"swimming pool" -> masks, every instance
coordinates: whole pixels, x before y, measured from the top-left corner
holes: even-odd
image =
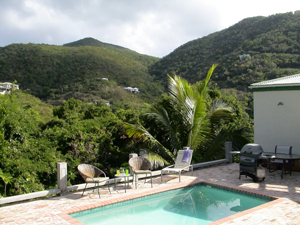
[[[118,203],[70,214],[74,218],[86,225],[119,224],[125,225],[142,224],[144,225],[151,224],[181,224],[198,224],[196,225],[206,224],[265,203],[274,200],[273,198],[258,196],[241,192],[203,183],[182,188],[142,197]]]

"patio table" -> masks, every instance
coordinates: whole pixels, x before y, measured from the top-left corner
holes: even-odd
[[[128,182],[130,177],[134,178],[133,177],[131,174],[125,175],[127,174],[118,174],[120,175],[115,174],[114,183],[114,187],[116,191],[116,179],[119,178],[122,180],[123,178],[125,182],[125,194],[126,192],[127,180]],[[133,183],[133,178],[132,180],[132,185]]]
[[[269,152],[265,152],[261,154],[263,155],[261,156],[263,156],[269,159],[278,159],[283,160],[283,165],[281,175],[281,180],[283,177],[284,172],[285,174],[285,167],[286,163],[290,160],[292,161],[296,160],[300,160],[300,155],[294,154],[284,154]]]

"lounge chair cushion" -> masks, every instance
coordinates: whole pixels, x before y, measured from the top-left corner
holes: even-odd
[[[192,150],[186,149],[188,150],[184,150],[183,157],[182,158],[182,162],[189,162],[190,157],[192,152]]]
[[[188,158],[187,162],[183,162],[184,154],[184,152],[187,150],[179,150],[177,156],[175,163],[175,164],[162,169],[161,172],[161,179],[162,181],[162,177],[163,173],[168,172],[175,172],[179,173],[179,182],[181,182],[181,172],[184,171],[188,171],[191,169],[193,175],[193,165],[191,165],[191,161],[193,152],[193,150],[189,150],[189,151],[185,157],[187,160]]]

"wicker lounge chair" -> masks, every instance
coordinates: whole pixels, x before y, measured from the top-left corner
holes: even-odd
[[[109,180],[109,177],[106,177],[106,175],[103,171],[96,167],[92,165],[88,164],[79,164],[77,168],[80,174],[86,183],[85,187],[82,194],[82,197],[84,193],[88,184],[89,183],[93,183],[95,184],[93,190],[97,187],[98,191],[99,198],[100,198],[100,194],[99,189],[100,188],[99,183],[105,182]],[[112,192],[110,192],[109,183],[108,184],[108,189],[110,193]],[[101,177],[99,176],[104,175]]]
[[[146,179],[147,177],[147,175],[150,174],[151,180],[151,187],[153,187],[152,180],[151,163],[147,158],[139,157],[134,157],[129,160],[129,164],[132,170],[134,176],[135,182],[135,188],[137,188],[138,176],[140,174],[146,174]]]
[[[187,161],[183,160],[185,150],[179,150],[177,156],[176,160],[174,165],[169,166],[161,170],[161,180],[162,182],[163,173],[168,173],[172,172],[175,173],[179,173],[179,182],[181,182],[181,172],[184,171],[188,171],[191,169],[193,175],[193,167],[191,164],[192,157],[193,151],[194,150],[190,150],[190,154],[188,159]]]

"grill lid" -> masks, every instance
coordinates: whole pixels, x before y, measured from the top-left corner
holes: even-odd
[[[259,155],[263,153],[263,149],[261,145],[252,143],[251,143],[244,145],[240,152],[242,154],[250,154]]]

